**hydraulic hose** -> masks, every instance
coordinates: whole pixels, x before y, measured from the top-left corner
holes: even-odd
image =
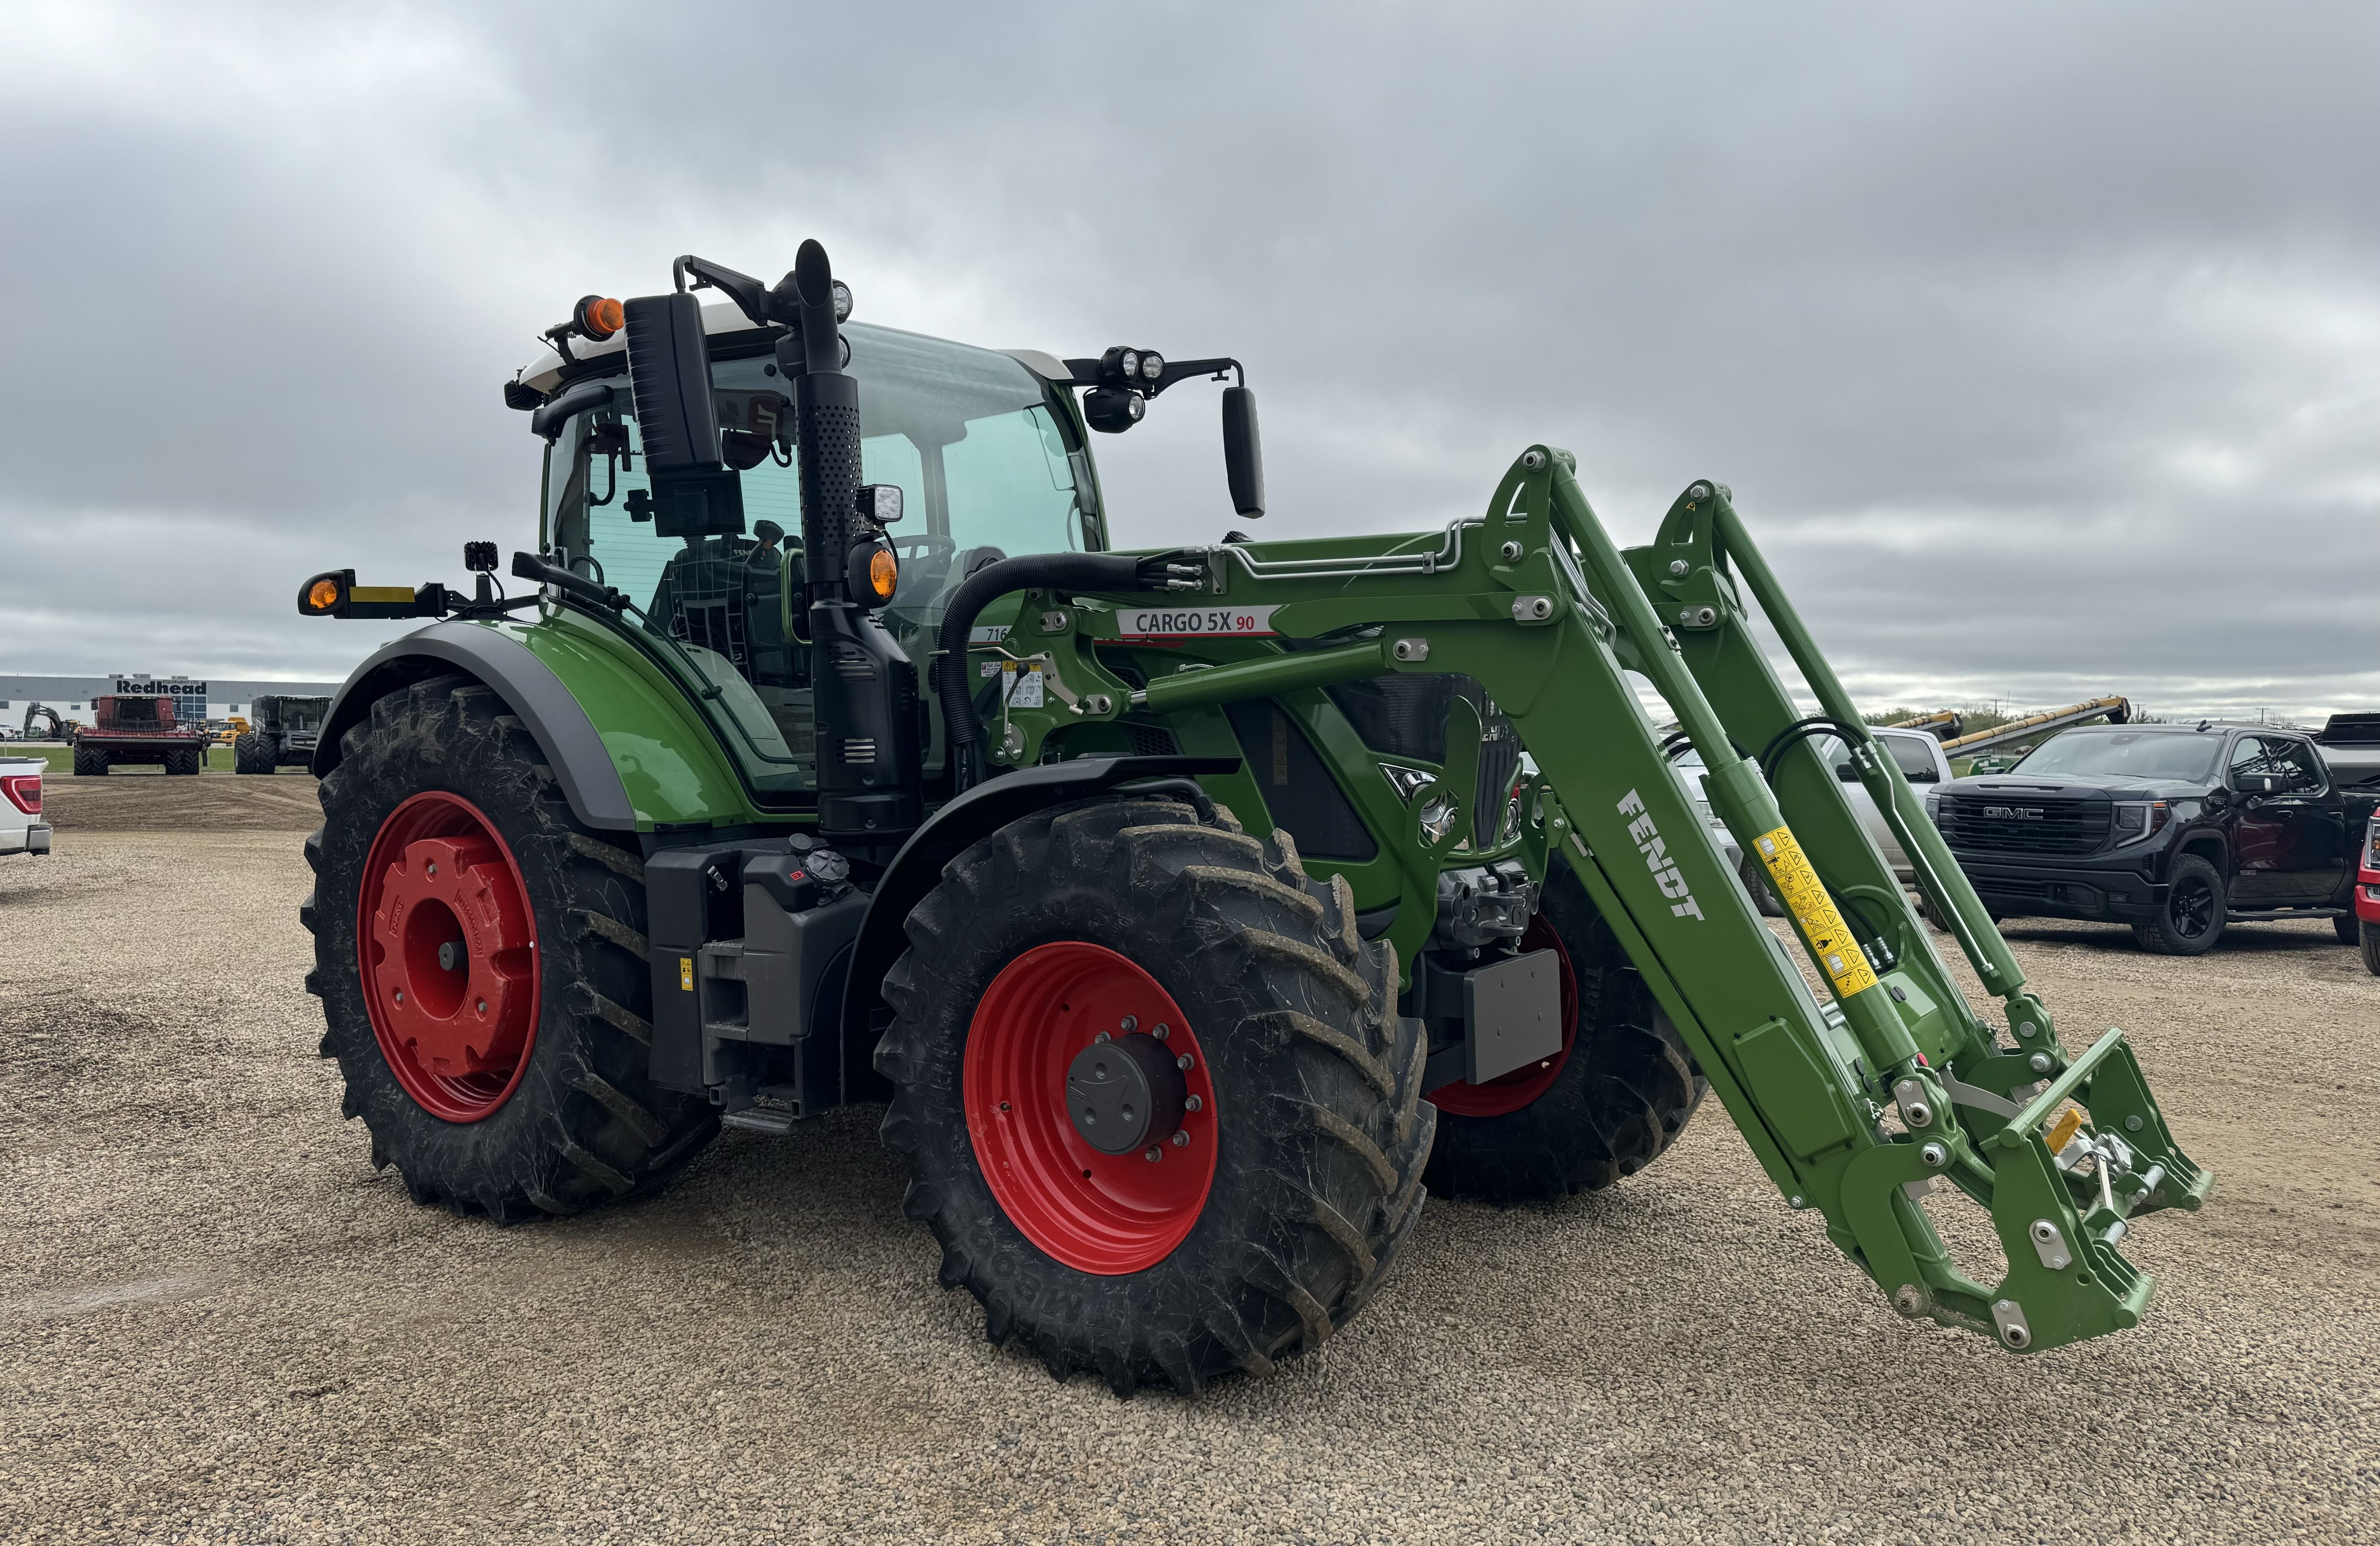
[[[980,775],[976,749],[985,736],[975,712],[967,674],[968,651],[976,618],[990,603],[1009,592],[1037,589],[1071,592],[1119,592],[1195,589],[1200,567],[1185,561],[1191,555],[1177,552],[1152,555],[1066,553],[1025,555],[995,561],[976,571],[961,584],[945,607],[938,633],[940,657],[936,683],[958,788],[969,787]]]

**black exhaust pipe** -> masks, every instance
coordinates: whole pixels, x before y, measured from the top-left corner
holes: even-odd
[[[804,543],[808,560],[807,597],[817,745],[820,836],[862,858],[887,858],[923,819],[917,671],[870,608],[850,593],[845,577],[857,523],[862,469],[857,383],[844,371],[830,262],[820,243],[805,240],[790,277],[798,307],[798,326],[778,343],[775,358],[793,386]]]

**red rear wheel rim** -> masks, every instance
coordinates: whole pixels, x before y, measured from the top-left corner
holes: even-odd
[[[1573,1048],[1579,1014],[1576,980],[1571,962],[1560,936],[1543,911],[1538,912],[1519,943],[1524,951],[1549,949],[1555,952],[1559,974],[1562,1039],[1559,1052],[1552,1057],[1512,1071],[1482,1086],[1458,1080],[1427,1092],[1427,1097],[1442,1113],[1469,1117],[1498,1117],[1524,1109],[1543,1095],[1559,1077]]]
[[[963,1067],[963,1101],[976,1159],[996,1199],[1010,1220],[1039,1248],[1061,1262],[1087,1272],[1116,1276],[1142,1271],[1164,1260],[1191,1230],[1203,1208],[1215,1175],[1219,1113],[1206,1056],[1181,1008],[1147,971],[1111,949],[1067,940],[1035,947],[1003,968],[981,998],[970,1024]],[[1193,1060],[1184,1079],[1200,1108],[1183,1118],[1187,1145],[1160,1141],[1156,1163],[1138,1151],[1111,1156],[1093,1147],[1075,1130],[1065,1107],[1066,1075],[1071,1061],[1100,1033],[1121,1034],[1127,1016],[1147,1034],[1165,1026],[1164,1046]]]
[[[516,1089],[533,1046],[540,1002],[534,918],[519,867],[492,822],[470,802],[446,792],[424,792],[403,801],[383,822],[368,856],[358,899],[357,928],[361,983],[376,1041],[401,1087],[423,1109],[450,1123],[477,1122],[499,1109]]]

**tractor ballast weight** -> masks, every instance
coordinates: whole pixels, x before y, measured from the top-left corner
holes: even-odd
[[[650,483],[623,498],[632,520],[670,521],[690,561],[752,563],[738,471],[766,456],[782,408],[801,493],[799,587],[816,782],[793,798],[756,785],[729,734],[738,688],[574,553],[567,523],[512,565],[533,596],[365,590],[342,570],[310,580],[301,611],[449,618],[368,660],[332,707],[323,737],[315,976],[351,1097],[420,1195],[510,1219],[653,1186],[722,1123],[775,1132],[841,1103],[892,1098],[884,1135],[915,1166],[910,1209],[942,1238],[944,1281],[977,1293],[994,1340],[1034,1340],[1051,1365],[1184,1387],[1313,1345],[1368,1298],[1419,1214],[1422,1168],[1479,1196],[1553,1195],[1633,1173],[1673,1138],[1707,1079],[1790,1207],[1809,1210],[1896,1308],[2032,1353],[2138,1322],[2151,1286],[2118,1248],[2140,1216],[2200,1204],[2212,1182],[2178,1148],[2119,1030],[2071,1053],[1891,759],[1880,755],[1718,484],[1694,481],[1645,549],[1615,548],[1559,449],[1527,448],[1478,517],[1436,533],[971,559],[905,650],[885,626],[897,489],[862,487],[860,392],[840,329],[848,296],[813,242],[775,288],[691,258],[678,271],[733,297],[779,383],[733,399],[751,432],[705,420],[716,358],[687,293],[617,304]],[[1038,431],[1096,536],[1082,430],[1123,431],[1165,384],[1238,367],[1114,348],[1091,360],[1022,356],[1065,408]],[[441,901],[440,864],[511,900],[475,925],[499,944],[535,936],[540,1000],[458,925],[453,952],[489,1000],[439,987],[388,919]],[[506,391],[549,444],[586,424],[564,497],[597,507],[590,456],[625,461],[619,396],[568,345],[553,335],[567,370]],[[1971,1008],[1814,742],[1836,736],[2006,1026]],[[1648,678],[1701,756],[1711,810],[1786,905],[1809,974],[1768,930],[1629,685]],[[1228,485],[1238,514],[1262,513],[1252,398],[1225,397]],[[1983,1209],[2006,1264],[1956,1264],[1921,1199]],[[458,1125],[530,1179],[460,1192],[437,1166]],[[1755,606],[1776,630],[1820,712],[1803,716],[1748,629]],[[1628,1145],[1605,1139],[1582,1080],[1622,1090]],[[423,1021],[421,1000],[479,1005],[484,1028]],[[521,1083],[538,1058],[581,1059],[563,1082]],[[568,1135],[509,1150],[508,1122]],[[911,650],[930,657],[935,694],[921,703]],[[1312,1187],[1266,1202],[1264,1175]],[[1383,703],[1395,736],[1356,728]]]

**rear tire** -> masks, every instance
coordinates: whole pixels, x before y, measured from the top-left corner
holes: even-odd
[[[2178,857],[2169,874],[2166,904],[2154,918],[2134,922],[2132,928],[2138,944],[2149,953],[2171,956],[2198,956],[2212,950],[2222,936],[2228,916],[2223,878],[2210,862],[2193,854]]]
[[[1574,874],[1560,865],[1548,880],[1545,904],[1523,948],[1555,945],[1566,959],[1572,992],[1566,994],[1574,1020],[1550,1080],[1524,1105],[1491,1115],[1499,1090],[1524,1092],[1545,1077],[1526,1069],[1485,1086],[1453,1085],[1431,1093],[1440,1109],[1439,1129],[1425,1179],[1439,1193],[1502,1204],[1553,1198],[1605,1187],[1653,1163],[1676,1139],[1708,1088],[1694,1071],[1685,1047]]]
[[[2359,932],[2362,957],[2369,972],[2375,977],[2380,977],[2380,925],[2362,920]]]
[[[1170,798],[1084,801],[1023,818],[964,852],[905,921],[910,945],[884,983],[896,1017],[876,1051],[876,1066],[896,1088],[882,1135],[912,1165],[905,1211],[931,1227],[942,1248],[941,1282],[975,1295],[994,1345],[1024,1343],[1056,1378],[1090,1369],[1122,1396],[1148,1382],[1191,1394],[1234,1369],[1260,1375],[1326,1339],[1368,1300],[1418,1219],[1436,1112],[1420,1098],[1424,1047],[1418,1023],[1396,1015],[1393,952],[1359,937],[1347,883],[1310,880],[1285,832],[1266,845]],[[1130,1001],[1181,1010],[1167,1050],[1194,1045],[1214,1099],[1179,1122],[1190,1143],[1152,1142],[1160,1165],[1196,1166],[1170,1200],[1135,1153],[1097,1154],[1069,1114],[1063,1072],[1099,1026],[1127,1035],[1115,1008]],[[1074,979],[1027,977],[1053,946],[1110,963],[1115,983],[1146,978],[1129,999]],[[1035,1057],[1020,1063],[1002,1051],[1027,1037]],[[1153,1198],[1139,1215],[1119,1204],[1141,1190]],[[1013,992],[1021,980],[1047,987],[1028,1000]]]
[[[346,1085],[343,1114],[365,1119],[375,1167],[396,1165],[414,1201],[509,1223],[542,1213],[564,1214],[651,1190],[716,1134],[718,1123],[705,1101],[653,1088],[648,1076],[650,978],[645,956],[645,898],[640,857],[579,827],[534,740],[492,689],[462,675],[443,675],[384,698],[342,740],[342,761],[319,785],[325,821],[304,846],[317,882],[299,916],[315,937],[316,964],[305,985],[322,1000],[327,1030],[320,1051],[337,1059]],[[402,863],[368,864],[382,831],[407,835],[398,808],[425,806],[477,814],[507,864],[485,868],[530,919],[527,973],[510,973],[511,991],[533,993],[525,1041],[508,1069],[464,1077],[431,1077],[420,1041],[405,1041],[406,1022],[369,1013],[359,945],[368,870],[380,868],[383,883],[415,860],[412,847],[382,848]],[[416,966],[410,928],[400,964],[377,956],[375,988],[431,981],[427,964]],[[483,982],[476,958],[457,998]]]
[[[239,774],[271,773],[275,771],[275,761],[270,746],[266,744],[263,736],[254,731],[238,736],[234,742],[234,771]]]
[[[103,776],[108,773],[110,764],[107,754],[103,751],[77,747],[73,753],[73,773],[78,776]]]
[[[202,749],[195,748],[182,748],[169,750],[163,756],[164,773],[169,775],[195,775],[200,773]]]

